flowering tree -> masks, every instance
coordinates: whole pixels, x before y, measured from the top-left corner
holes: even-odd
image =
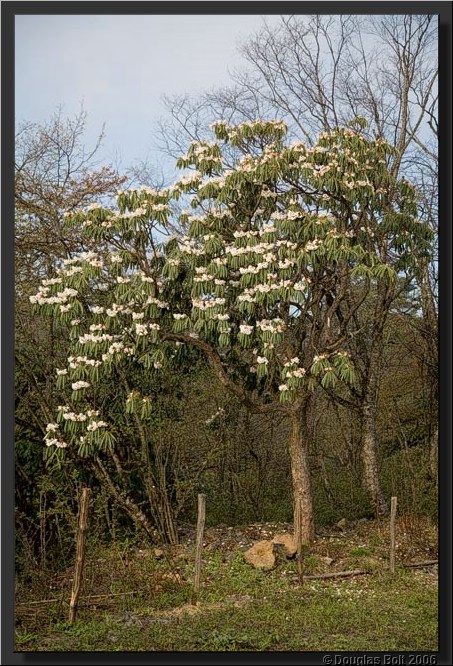
[[[414,306],[423,316],[408,319],[422,336],[430,387],[422,409],[428,417],[426,435],[430,443],[432,477],[437,475],[438,404],[437,303],[437,246],[436,235],[438,215],[438,128],[438,24],[434,15],[401,14],[374,16],[282,16],[278,25],[263,27],[239,48],[249,67],[235,76],[233,86],[210,90],[195,98],[176,96],[165,99],[170,118],[161,124],[157,137],[165,151],[172,155],[179,155],[189,142],[206,136],[205,129],[212,118],[224,117],[235,123],[255,117],[275,117],[285,119],[289,126],[288,134],[313,146],[319,131],[329,131],[358,115],[364,116],[368,122],[367,137],[383,137],[395,147],[389,160],[389,170],[394,178],[404,175],[418,188],[420,216],[429,222],[434,233],[431,253],[420,253],[418,264],[412,268],[411,285],[417,288],[411,293],[420,302]],[[357,383],[353,390],[342,393],[342,403],[351,415],[355,413],[360,434],[363,484],[376,516],[385,514],[389,508],[381,488],[378,460],[377,420],[380,378],[386,367],[383,363],[384,325],[388,327],[391,310],[397,307],[400,283],[383,288],[377,279],[374,285],[373,319],[378,325],[365,326],[363,320],[355,327],[361,329],[349,349],[356,368]],[[314,395],[310,407],[314,419],[318,403]],[[408,311],[404,309],[399,313],[406,317]]]
[[[339,382],[354,384],[354,367],[346,350],[354,329],[355,315],[369,296],[374,279],[393,283],[411,260],[412,247],[426,231],[416,218],[415,190],[405,181],[393,178],[386,165],[391,148],[384,140],[368,141],[361,135],[359,126],[321,133],[315,146],[307,147],[301,142],[285,145],[286,124],[258,120],[231,127],[221,120],[213,125],[216,140],[195,142],[177,165],[193,169],[168,188],[160,190],[145,188],[118,193],[116,210],[98,206],[68,216],[69,223],[77,226],[84,237],[97,240],[110,251],[84,253],[60,264],[55,278],[45,281],[32,301],[71,325],[73,350],[68,367],[57,370],[59,388],[72,387],[69,403],[59,408],[56,421],[47,426],[46,442],[53,455],[63,456],[69,446],[85,457],[97,456],[100,450],[114,448],[120,436],[118,417],[98,409],[99,386],[120,376],[128,378],[128,392],[124,396],[124,410],[136,418],[137,428],[149,417],[154,406],[142,389],[147,377],[179,359],[188,346],[196,349],[207,358],[222,385],[256,413],[279,412],[287,415],[291,425],[288,445],[293,485],[295,542],[309,542],[314,532],[308,454],[307,406],[311,394],[318,385],[331,389]],[[156,224],[166,225],[172,214],[173,201],[186,198],[192,208],[179,212],[179,223],[186,233],[158,247],[154,231]]]

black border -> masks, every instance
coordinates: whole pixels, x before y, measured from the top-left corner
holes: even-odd
[[[14,476],[11,472],[14,465],[13,445],[14,437],[14,315],[14,242],[13,238],[14,200],[14,15],[34,15],[71,14],[77,15],[228,14],[232,15],[255,14],[424,14],[439,14],[440,62],[440,186],[440,329],[439,336],[441,352],[440,375],[441,388],[440,395],[439,507],[440,519],[439,651],[437,657],[437,664],[452,664],[451,624],[452,620],[452,550],[451,545],[452,531],[451,454],[452,432],[451,410],[452,398],[451,352],[452,348],[451,304],[452,300],[451,168],[452,108],[451,102],[452,20],[452,2],[410,2],[332,2],[276,2],[268,2],[71,2],[1,2],[2,61],[1,66],[2,92],[2,208],[1,246],[2,284],[1,319],[2,325],[2,500],[1,513],[2,539],[1,583],[2,621],[1,664],[110,664],[261,663],[316,664],[322,662],[323,653],[113,653],[102,652],[68,653],[14,653],[14,620],[12,610],[14,594]],[[385,654],[403,655],[407,664],[409,653],[366,652],[362,653],[341,653],[342,656],[381,657]]]

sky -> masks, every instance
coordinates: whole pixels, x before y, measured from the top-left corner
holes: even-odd
[[[106,134],[101,156],[105,160],[119,162],[124,167],[149,159],[152,164],[165,159],[157,154],[152,136],[157,120],[166,114],[161,96],[188,93],[195,96],[203,90],[230,82],[229,70],[245,64],[237,50],[238,42],[260,29],[265,19],[271,25],[278,24],[279,16],[241,15],[177,15],[109,16],[17,15],[15,21],[15,111],[16,125],[23,121],[43,122],[49,119],[59,106],[63,107],[63,116],[74,116],[82,106],[87,113],[87,139],[94,141],[104,122]]]

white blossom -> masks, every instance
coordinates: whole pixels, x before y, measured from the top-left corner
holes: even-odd
[[[264,319],[259,321],[257,321],[257,325],[263,332],[268,331],[275,333],[278,332],[282,332],[284,329],[284,322],[280,318],[276,318],[272,320],[268,320]]]
[[[146,300],[145,305],[151,304],[155,304],[158,307],[162,309],[166,308],[167,310],[169,306],[167,302],[160,301],[159,299],[152,297],[150,297]]]
[[[46,446],[55,446],[59,448],[66,448],[68,444],[63,441],[53,438],[51,439],[47,439],[45,440]]]
[[[324,353],[325,354],[315,355],[313,359],[313,363],[316,363],[328,357],[328,354]]]
[[[287,258],[287,259],[278,262],[278,266],[280,269],[284,269],[292,267],[296,263],[295,260]]]
[[[46,430],[48,432],[54,432],[59,429],[59,425],[56,423],[49,423],[48,425],[47,423]]]
[[[306,373],[305,369],[303,368],[296,368],[298,369],[288,371],[286,375],[287,378],[295,377],[298,378],[302,378]]]
[[[73,390],[78,390],[84,388],[88,388],[90,385],[91,384],[85,381],[78,381],[73,383],[72,382],[71,386]]]
[[[47,286],[53,285],[56,284],[61,284],[62,280],[62,278],[61,277],[57,277],[55,278],[47,279],[43,279],[42,281],[42,285]]]
[[[70,269],[65,271],[65,275],[66,277],[70,277],[75,274],[83,272],[83,267],[79,266],[72,266]]]
[[[308,242],[305,247],[305,250],[310,251],[315,250],[323,243],[318,239],[314,239],[316,240],[310,241]]]
[[[106,427],[107,423],[101,420],[102,421],[95,422],[97,421],[92,421],[88,424],[87,429],[87,431],[93,432],[102,427]]]
[[[82,412],[77,414],[73,412],[67,412],[63,413],[63,418],[70,421],[75,422],[83,422],[87,420],[87,416],[86,414]]]
[[[88,342],[98,343],[106,341],[113,341],[113,336],[109,334],[105,333],[98,335],[93,335],[89,333],[82,335],[78,338],[80,344],[84,344]]]
[[[284,364],[284,367],[289,367],[293,365],[299,365],[300,361],[299,357],[294,357]]]

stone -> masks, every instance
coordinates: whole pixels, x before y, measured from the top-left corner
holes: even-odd
[[[174,572],[170,573],[164,573],[161,577],[162,580],[166,580],[172,582],[179,583],[183,580],[182,579],[181,575],[177,572]]]
[[[256,568],[267,570],[271,570],[276,565],[276,558],[274,552],[274,544],[270,541],[264,540],[256,543],[243,554],[246,562]]]
[[[294,539],[292,535],[287,533],[276,534],[271,543],[275,544],[282,545],[285,556],[289,559],[294,558],[297,553],[297,548],[295,544]]]
[[[154,555],[156,559],[162,559],[164,556],[164,552],[162,549],[156,548],[154,550]]]
[[[334,559],[330,557],[326,556],[322,556],[324,557],[320,557],[320,560],[325,564],[328,566],[330,566],[334,561]]]
[[[336,525],[339,529],[343,531],[345,530],[347,526],[347,522],[345,518],[342,518],[342,519],[338,521]]]

